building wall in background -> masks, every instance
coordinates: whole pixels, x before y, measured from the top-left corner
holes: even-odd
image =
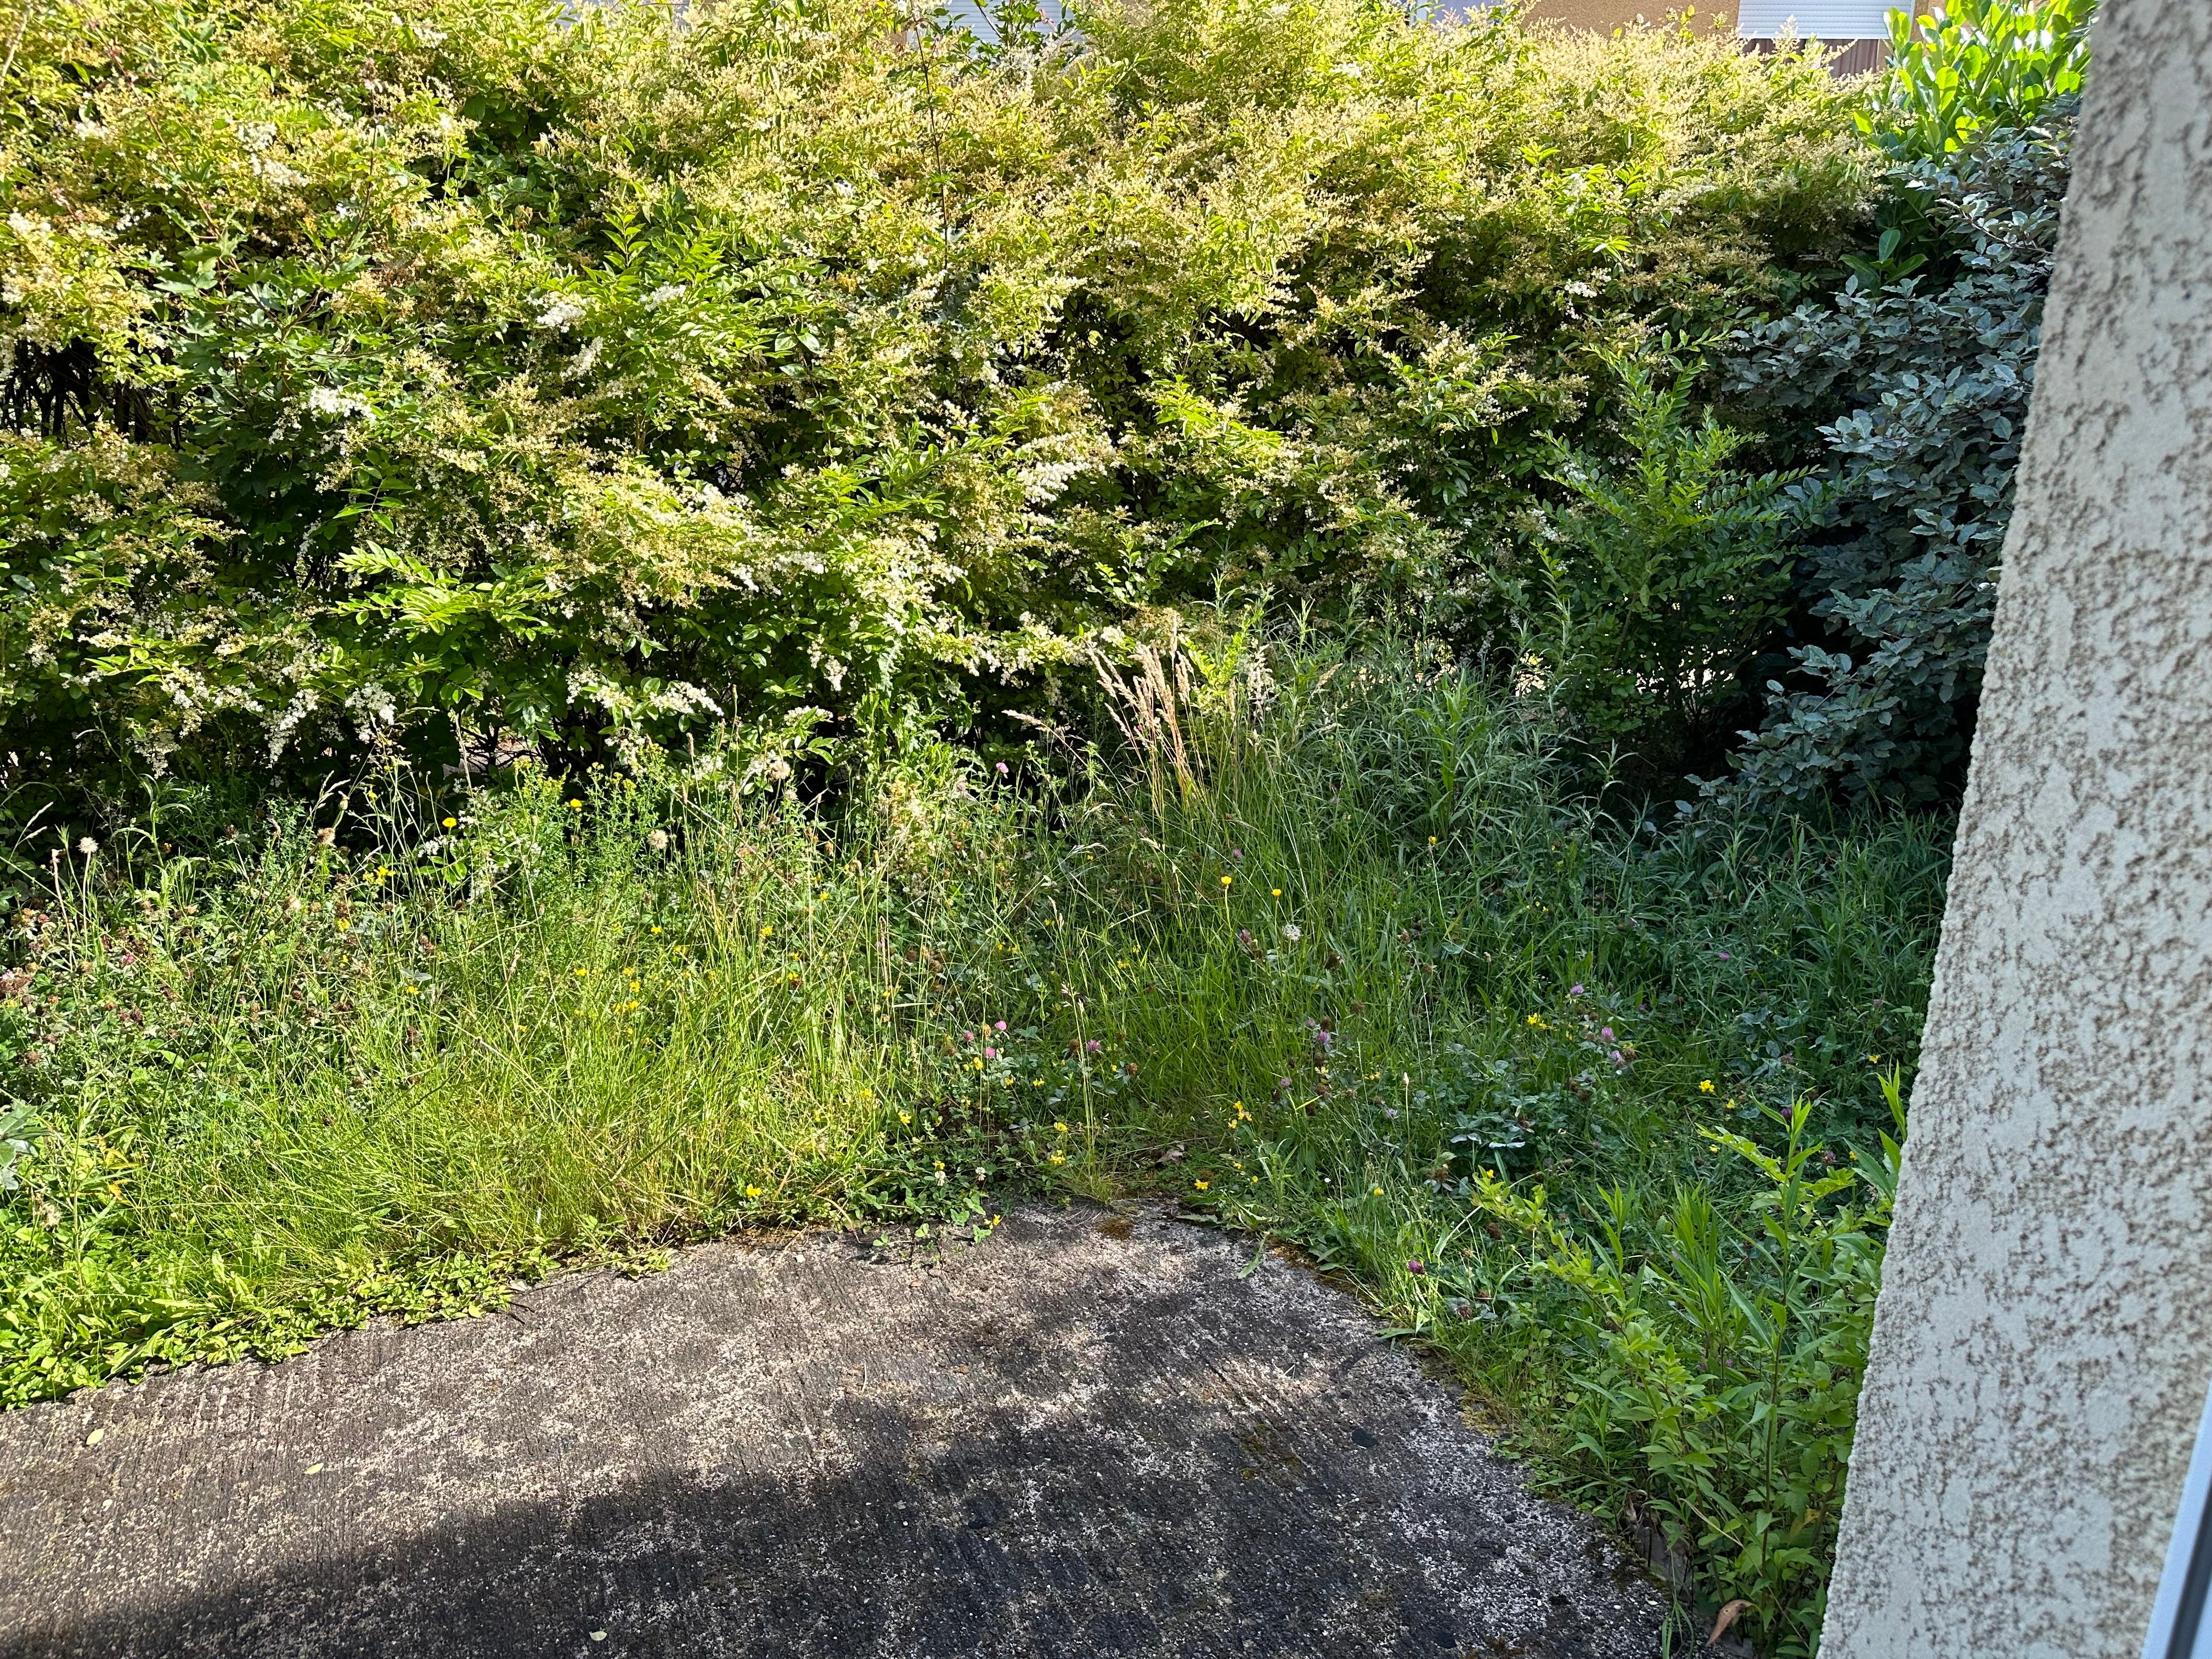
[[[1727,4],[1697,8],[1692,21],[1701,31],[1723,29],[1740,35],[1756,49],[1787,33],[1799,39],[1816,38],[1842,50],[1831,65],[1838,76],[1861,73],[1881,67],[1887,59],[1887,4],[1881,0],[1748,0],[1740,13]],[[1599,33],[1663,21],[1670,8],[1664,3],[1640,4],[1635,0],[1537,0],[1528,13],[1531,17]]]
[[[1887,15],[1891,8],[1887,0],[1740,0],[1736,9],[1737,32],[1748,38],[1771,39],[1791,33],[1798,39],[1816,38],[1828,42],[1886,39],[1888,33]]]

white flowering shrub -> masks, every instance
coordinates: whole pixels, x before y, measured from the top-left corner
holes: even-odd
[[[1405,595],[1444,617],[1478,552],[1529,500],[1547,434],[1597,419],[1595,355],[1656,327],[1709,327],[1774,284],[1778,263],[1831,253],[1868,178],[1844,93],[1816,65],[1653,29],[1607,43],[1491,23],[1433,29],[1358,0],[1179,0],[1091,15],[1081,41],[1017,27],[1002,46],[915,32],[875,0],[590,6],[572,17],[518,1],[91,0],[24,13],[0,116],[0,750],[49,782],[173,768],[326,770],[368,745],[402,744],[428,763],[536,750],[562,765],[800,708],[938,721],[1043,695],[1097,630],[1197,595]]]

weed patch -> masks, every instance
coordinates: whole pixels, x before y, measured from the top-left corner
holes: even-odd
[[[474,1311],[565,1261],[652,1262],[685,1238],[805,1224],[973,1235],[1018,1191],[1152,1192],[1225,1224],[1287,1239],[1356,1281],[1401,1334],[1433,1345],[1490,1401],[1548,1484],[1620,1519],[1641,1518],[1691,1565],[1688,1600],[1746,1599],[1745,1627],[1780,1651],[1810,1644],[1841,1488],[1891,1177],[1942,893],[1944,825],[1910,817],[1784,823],[1676,811],[1664,823],[1556,759],[1543,707],[1501,700],[1442,664],[1222,639],[1107,676],[1123,730],[1055,784],[1030,785],[938,745],[886,763],[834,810],[799,805],[784,781],[707,758],[564,785],[528,767],[427,816],[397,787],[253,832],[218,859],[161,854],[160,823],[76,858],[19,927],[24,952],[0,1016],[21,1112],[0,1296],[0,1387],[12,1403],[176,1360],[288,1352],[317,1331],[385,1312],[416,1319]]]

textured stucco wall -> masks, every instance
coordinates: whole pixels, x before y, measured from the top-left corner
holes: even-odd
[[[2212,1360],[2212,6],[2201,0],[2105,0],[2022,469],[1978,737],[1823,1650],[1827,1659],[2133,1659],[2139,1652]]]

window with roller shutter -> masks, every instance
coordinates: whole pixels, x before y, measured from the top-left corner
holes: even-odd
[[[1755,42],[1771,41],[1788,36],[1844,48],[1832,67],[1839,74],[1852,74],[1879,68],[1886,60],[1889,12],[1895,8],[1881,0],[1740,0],[1736,28],[1739,36]]]

